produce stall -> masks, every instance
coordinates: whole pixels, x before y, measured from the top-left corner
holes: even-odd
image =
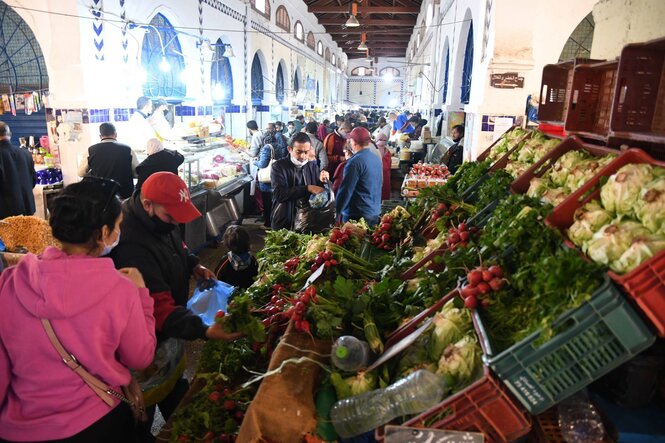
[[[665,165],[636,150],[623,152],[585,144],[575,137],[563,140],[540,133],[512,130],[486,153],[483,160],[463,164],[455,175],[435,186],[420,187],[406,209],[389,205],[373,232],[361,220],[336,227],[326,235],[310,236],[283,231],[269,232],[259,258],[261,279],[247,290],[236,294],[227,314],[218,319],[227,329],[244,331],[253,338],[242,339],[244,349],[235,352],[229,344],[206,343],[204,352],[206,363],[197,377],[207,380],[222,373],[226,381],[218,395],[198,395],[174,415],[161,437],[171,441],[336,441],[358,435],[383,441],[385,424],[465,432],[490,442],[512,442],[526,436],[542,442],[554,434],[569,438],[582,431],[582,441],[614,441],[619,427],[594,405],[622,403],[627,395],[639,398],[639,407],[649,406],[663,380],[662,366],[636,396],[633,378],[616,379],[633,360],[654,354],[656,335],[664,335],[665,241],[661,188],[665,178]],[[240,413],[220,421],[203,421],[196,411],[225,409],[224,403],[243,393]],[[594,428],[583,430],[569,413],[571,395],[591,414]],[[366,351],[339,350],[340,337],[351,336],[366,343]],[[222,369],[228,359],[250,360],[229,376]],[[343,360],[360,357],[361,365],[350,370]],[[649,417],[665,417],[651,406]],[[602,389],[610,378],[614,389]]]

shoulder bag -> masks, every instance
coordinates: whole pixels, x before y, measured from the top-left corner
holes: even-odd
[[[67,352],[57,337],[49,320],[47,319],[40,319],[49,339],[65,364],[77,374],[100,398],[104,402],[111,407],[115,405],[115,401],[119,400],[129,405],[136,420],[145,421],[148,419],[145,409],[142,391],[137,381],[132,377],[129,385],[122,387],[123,393],[119,393],[91,374],[79,363],[75,356]]]
[[[264,184],[271,183],[271,174],[272,166],[275,160],[274,157],[274,149],[272,145],[273,144],[269,144],[271,153],[269,164],[264,168],[259,168],[257,176],[259,182]]]

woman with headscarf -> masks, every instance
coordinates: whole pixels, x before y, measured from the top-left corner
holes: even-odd
[[[148,157],[136,167],[136,171],[138,178],[136,189],[140,189],[143,183],[148,177],[154,173],[163,171],[178,174],[178,168],[184,161],[184,156],[178,152],[174,150],[165,149],[160,141],[156,137],[148,140],[146,148]]]
[[[386,145],[387,145],[388,136],[384,133],[378,133],[375,144],[378,148],[381,155],[383,179],[382,184],[382,200],[390,199],[391,189],[391,182],[390,178],[391,172],[392,156]]]

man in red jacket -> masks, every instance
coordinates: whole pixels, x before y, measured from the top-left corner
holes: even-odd
[[[323,143],[323,147],[327,153],[328,159],[328,164],[326,169],[332,177],[337,167],[340,163],[344,161],[344,148],[347,143],[347,137],[351,130],[351,124],[345,121],[341,126],[337,128],[331,133],[327,135]]]

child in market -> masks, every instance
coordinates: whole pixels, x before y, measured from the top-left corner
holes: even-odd
[[[258,263],[256,259],[250,251],[250,238],[246,229],[238,225],[232,225],[227,228],[223,236],[222,241],[228,251],[227,255],[216,268],[215,272],[217,279],[236,287],[245,289],[250,287],[258,273]]]

